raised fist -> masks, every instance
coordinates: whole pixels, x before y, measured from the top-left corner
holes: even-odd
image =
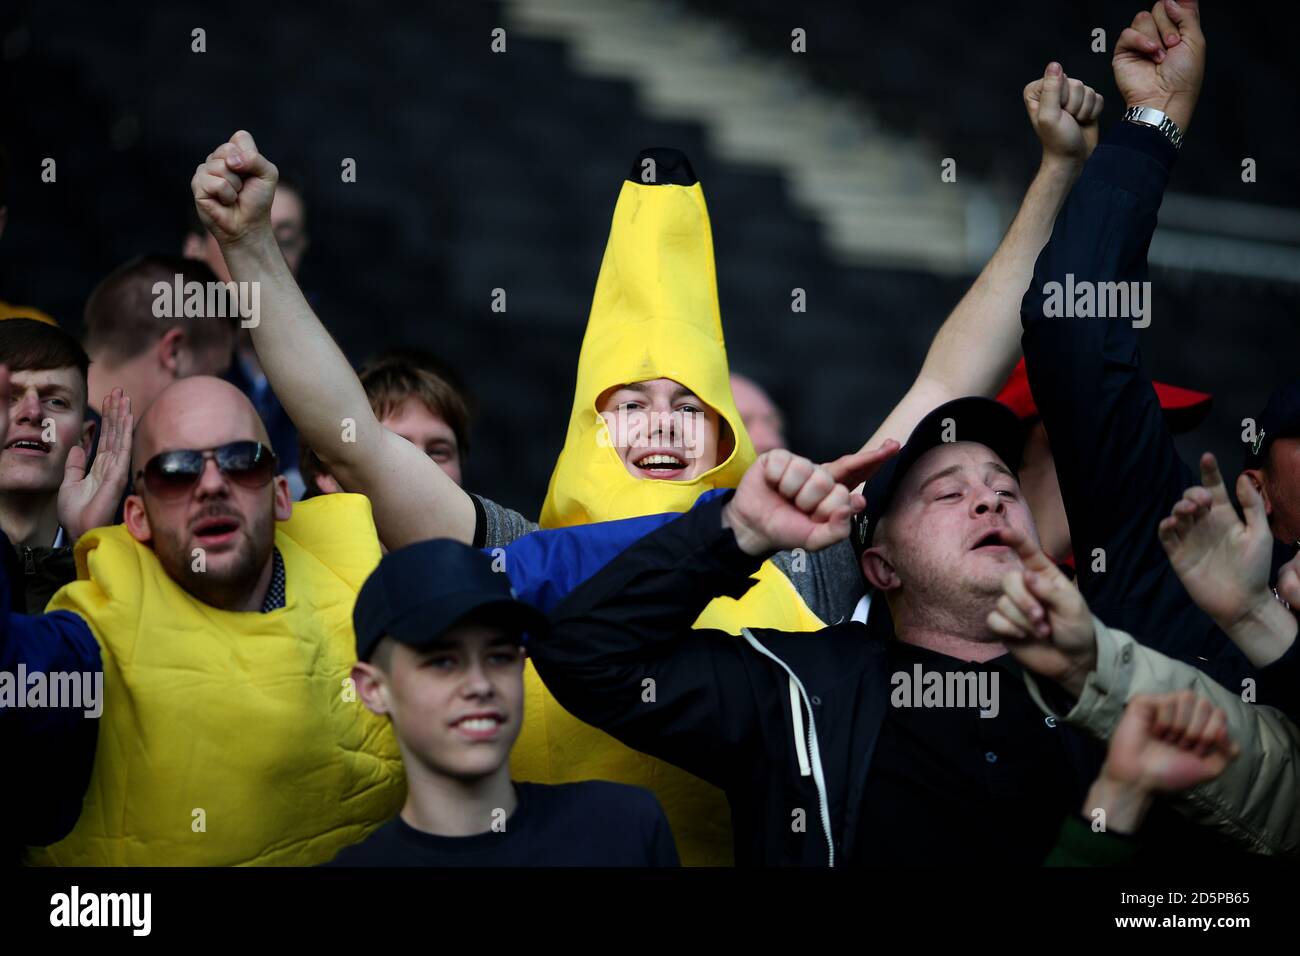
[[[1124,30],[1115,46],[1112,65],[1116,82],[1127,107],[1146,106],[1163,111],[1186,132],[1198,98],[1204,72],[1206,49],[1197,0],[1158,0],[1152,10],[1139,12],[1130,26]]]
[[[197,167],[191,183],[199,218],[223,247],[241,242],[251,236],[261,234],[274,240],[270,222],[270,211],[278,177],[278,170],[271,162],[259,153],[252,137],[247,131],[240,130],[210,154],[205,162]]]
[[[1024,88],[1023,97],[1031,123],[1043,147],[1044,159],[1059,158],[1082,163],[1097,145],[1099,135],[1098,119],[1104,104],[1104,97],[1080,80],[1067,77],[1058,62],[1048,63],[1043,77],[1033,81]]]

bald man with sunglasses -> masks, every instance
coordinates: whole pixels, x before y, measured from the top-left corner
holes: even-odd
[[[69,837],[29,855],[29,862],[59,865],[310,865],[326,861],[398,812],[406,789],[399,752],[388,723],[360,706],[347,678],[355,658],[351,613],[359,589],[381,554],[368,500],[358,495],[330,495],[294,505],[257,412],[238,388],[216,378],[197,376],[169,385],[151,405],[138,425],[132,456],[133,491],[124,504],[124,525],[94,529],[77,542],[77,580],[56,593],[48,609],[73,611],[85,622],[102,651],[105,701],[91,781],[80,818]]]

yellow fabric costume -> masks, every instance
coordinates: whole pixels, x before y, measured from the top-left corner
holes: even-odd
[[[27,318],[47,324],[57,326],[57,322],[50,316],[44,312],[33,307],[17,305],[0,300],[0,320],[15,318]]]
[[[711,231],[703,193],[680,154],[667,154],[687,169],[680,185],[624,181],[617,204],[579,360],[576,392],[565,444],[552,476],[540,523],[551,528],[689,509],[701,492],[735,486],[756,456],[732,397],[718,302]],[[669,818],[682,860],[686,865],[731,865],[733,854],[729,809],[722,791],[668,764],[636,752],[568,714],[547,691],[530,663],[526,671],[525,721],[511,758],[514,778],[553,784],[595,777],[654,789]],[[734,439],[731,454],[712,469],[690,481],[639,479],[628,472],[595,405],[600,395],[612,387],[662,378],[678,381],[721,415]],[[769,562],[758,572],[759,583],[739,601],[725,598],[712,602],[695,625],[737,633],[747,625],[792,631],[817,630],[823,626],[782,572]]]
[[[75,546],[78,580],[62,588],[47,610],[71,610],[85,619],[102,648],[105,700],[91,782],[80,819],[69,837],[32,855],[30,863],[64,865],[312,865],[326,861],[398,813],[406,790],[401,758],[388,722],[366,710],[344,683],[356,656],[351,612],[360,586],[381,556],[367,498],[338,493],[295,504],[291,519],[277,525],[275,537],[286,571],[286,606],[266,614],[223,612],[192,598],[167,575],[151,549],[136,542],[122,525],[90,531]]]

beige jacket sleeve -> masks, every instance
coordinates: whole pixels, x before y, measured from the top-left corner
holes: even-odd
[[[1057,714],[1045,701],[1034,676],[1025,672],[1030,694],[1044,712],[1106,741],[1118,724],[1128,700],[1138,694],[1159,694],[1191,689],[1226,712],[1229,733],[1242,752],[1218,778],[1169,799],[1193,822],[1213,828],[1252,852],[1264,855],[1300,856],[1300,730],[1276,709],[1247,702],[1193,666],[1172,659],[1135,641],[1129,634],[1108,628],[1096,619],[1097,667],[1088,677],[1078,701],[1067,714]]]

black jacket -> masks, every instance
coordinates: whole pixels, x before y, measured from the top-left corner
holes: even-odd
[[[1300,642],[1267,668],[1256,669],[1191,599],[1170,564],[1157,535],[1157,526],[1188,487],[1201,483],[1199,475],[1180,459],[1141,356],[1138,330],[1128,318],[1049,316],[1045,307],[1049,283],[1124,282],[1148,280],[1147,255],[1176,151],[1157,130],[1121,121],[1094,151],[1056,220],[1052,236],[1037,260],[1034,276],[1022,304],[1023,346],[1029,383],[1050,441],[1070,529],[1080,588],[1095,616],[1168,656],[1197,666],[1228,688],[1240,692],[1246,678],[1256,679],[1257,701],[1276,705],[1294,717],[1300,709]],[[1293,548],[1278,547],[1274,558],[1274,579],[1278,565],[1295,553]],[[1104,550],[1105,572],[1093,572],[1095,549]]]
[[[63,586],[77,579],[73,545],[53,547],[13,547],[6,541],[6,551],[14,560],[6,563],[14,589],[14,601],[19,611],[34,615],[42,613],[52,597]]]
[[[886,644],[852,620],[809,634],[753,629],[739,636],[691,627],[708,602],[721,595],[738,597],[747,591],[761,562],[741,551],[720,518],[730,492],[705,502],[636,543],[571,594],[552,614],[552,633],[530,643],[530,654],[546,686],[569,712],[634,748],[674,764],[725,790],[731,805],[737,865],[827,865],[849,856],[865,823],[859,815],[873,753],[890,701],[890,666]],[[1096,744],[1064,727],[1082,794],[1099,764]]]

